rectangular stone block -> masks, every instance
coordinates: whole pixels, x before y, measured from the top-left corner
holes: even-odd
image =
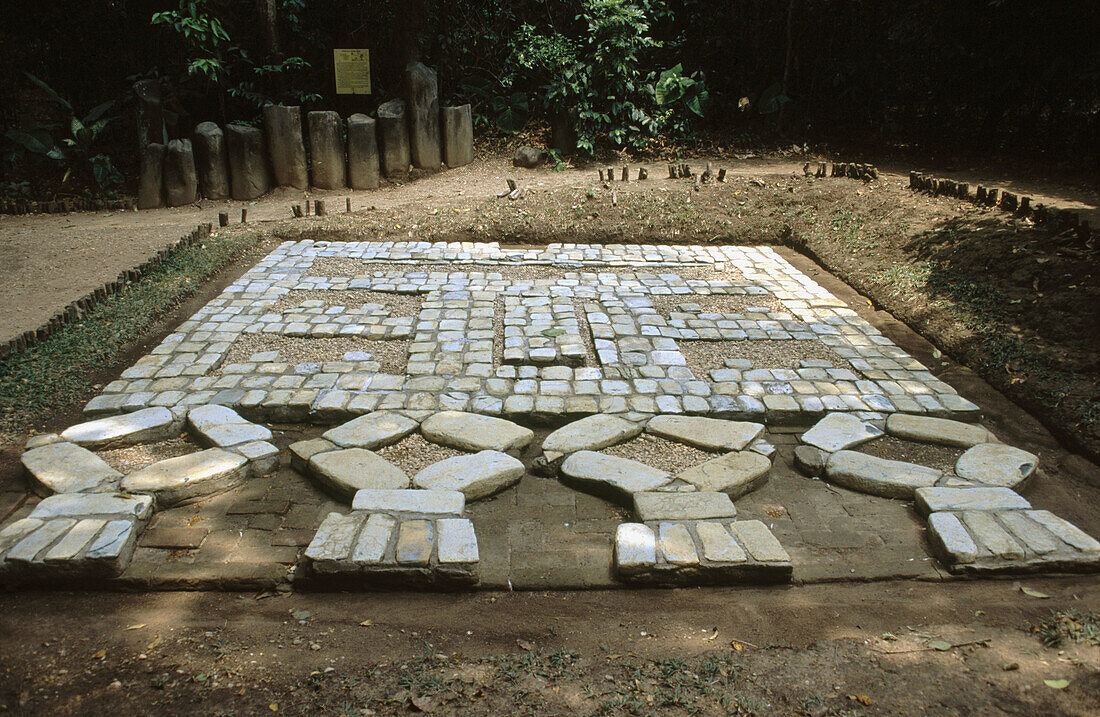
[[[639,520],[646,522],[655,521],[700,520],[718,518],[731,518],[736,516],[736,509],[730,497],[726,493],[712,492],[690,492],[682,493],[660,492],[640,492],[633,495],[635,514]]]
[[[625,523],[619,525],[616,530],[615,549],[615,560],[617,569],[620,574],[629,575],[651,569],[656,563],[656,535],[649,526],[639,523]]]
[[[398,532],[398,537],[395,555],[397,564],[414,565],[427,565],[431,557],[433,532],[431,522],[424,520],[409,520],[401,523]]]
[[[126,497],[104,493],[91,493],[89,494],[58,494],[45,498],[33,510],[29,517],[44,519],[60,517],[87,516],[111,516],[119,518],[131,518],[143,521],[151,516],[153,505],[153,497],[145,495],[137,495]]]
[[[1025,556],[1022,546],[1003,528],[996,521],[991,513],[980,511],[965,511],[961,514],[964,522],[974,538],[979,544],[995,556],[1007,560],[1020,560]]]
[[[768,528],[760,521],[753,520],[749,521],[740,521],[729,524],[732,533],[741,543],[753,559],[762,562],[790,562],[790,557]]]
[[[944,511],[1028,509],[1032,506],[1028,501],[1011,489],[1003,487],[924,487],[915,490],[917,510],[923,515]]]
[[[441,564],[468,564],[477,563],[479,559],[479,553],[477,540],[472,521],[465,519],[441,519],[436,522],[438,549],[438,559]]]
[[[313,561],[315,570],[319,573],[335,572],[348,569],[347,561],[349,557],[355,540],[365,520],[365,516],[353,514],[346,516],[333,511],[325,518],[304,554],[306,558]]]
[[[949,512],[936,512],[929,515],[930,541],[941,559],[946,565],[974,563],[978,554],[978,547],[963,524],[956,514]]]
[[[460,517],[464,509],[465,497],[463,493],[449,490],[395,489],[388,490],[378,489],[363,489],[356,492],[352,502],[352,510],[373,513],[412,514],[425,516]]]
[[[713,522],[701,522],[696,525],[696,531],[702,545],[703,557],[710,562],[740,563],[748,560],[745,552],[737,543],[724,524]]]
[[[373,514],[368,517],[362,532],[352,552],[351,559],[355,564],[374,564],[381,563],[384,558],[397,522],[393,517],[381,514]]]
[[[1037,522],[1067,544],[1083,554],[1092,557],[1100,556],[1100,542],[1064,519],[1045,510],[1027,511],[1028,517]]]
[[[45,563],[61,563],[74,560],[81,551],[87,546],[106,524],[106,520],[94,518],[88,518],[78,521],[75,526],[45,554],[44,559]]]
[[[39,528],[32,532],[10,549],[6,557],[6,561],[18,563],[31,563],[38,555],[71,529],[78,521],[71,519],[61,518],[46,521]]]
[[[687,527],[680,523],[672,523],[664,522],[659,525],[658,531],[660,548],[664,559],[670,563],[680,565],[693,565],[699,563],[699,557],[693,540]]]
[[[100,533],[90,545],[85,556],[89,561],[101,562],[112,565],[115,571],[120,572],[128,565],[133,553],[138,531],[135,524],[132,520],[114,520],[108,522]]]

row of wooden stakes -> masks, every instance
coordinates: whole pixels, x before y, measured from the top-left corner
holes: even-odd
[[[0,201],[0,214],[22,215],[43,213],[50,214],[60,214],[81,211],[127,211],[136,209],[136,199],[94,199],[74,197],[47,201],[38,201],[19,199],[12,199]]]

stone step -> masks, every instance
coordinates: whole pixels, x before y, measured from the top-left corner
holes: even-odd
[[[62,439],[89,449],[100,449],[115,448],[170,439],[178,435],[182,426],[169,409],[162,407],[153,407],[134,412],[99,419],[75,425],[61,432]]]
[[[423,469],[413,477],[413,483],[417,488],[461,492],[470,501],[478,500],[495,494],[518,482],[526,472],[522,462],[508,454],[492,450],[484,450],[477,453],[457,456],[440,461]]]
[[[825,468],[826,476],[830,481],[856,491],[891,498],[912,499],[917,488],[934,486],[943,475],[941,471],[916,464],[884,459],[849,450],[841,450],[829,456]]]
[[[422,435],[430,441],[462,450],[473,451],[489,450],[503,452],[519,450],[527,446],[534,439],[534,432],[526,428],[504,419],[456,411],[445,411],[435,414],[425,420],[420,427]]]

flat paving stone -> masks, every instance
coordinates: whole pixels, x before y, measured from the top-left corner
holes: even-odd
[[[55,493],[106,492],[117,490],[122,474],[113,468],[91,451],[69,442],[59,442],[31,449],[22,454],[21,461],[35,491],[44,496]]]
[[[894,413],[886,418],[886,431],[890,434],[902,439],[967,448],[984,443],[997,442],[996,437],[987,429],[977,424],[960,422],[948,419],[899,413]]]
[[[635,516],[642,522],[669,520],[699,520],[717,518],[732,518],[736,516],[736,509],[729,495],[719,492],[702,492],[680,493],[658,492],[640,492],[633,495]]]
[[[674,565],[695,565],[699,563],[699,556],[690,532],[687,527],[680,523],[660,522],[658,530],[658,546],[665,561]]]
[[[98,494],[58,494],[45,498],[35,506],[29,517],[43,519],[92,515],[118,519],[130,518],[142,521],[147,520],[153,512],[153,497],[146,495],[125,496],[100,493]]]
[[[884,459],[853,451],[842,450],[831,454],[826,465],[826,475],[829,480],[850,489],[882,497],[912,499],[917,488],[933,486],[944,475],[940,471],[915,464]]]
[[[397,442],[417,429],[419,424],[415,421],[398,413],[386,411],[378,411],[361,416],[324,433],[321,437],[336,445],[347,448],[353,447],[367,449],[374,449]]]
[[[295,442],[289,445],[291,466],[300,473],[308,473],[308,464],[311,458],[320,453],[335,451],[339,449],[337,445],[323,438],[315,438]]]
[[[561,475],[568,481],[597,493],[608,494],[620,500],[630,501],[635,493],[655,490],[671,482],[674,478],[666,472],[629,459],[583,450],[570,454],[561,465]]]
[[[199,452],[160,461],[126,476],[121,483],[123,490],[133,493],[147,493],[154,496],[158,507],[163,508],[194,501],[204,497],[223,492],[243,483],[248,478],[247,461],[243,456],[220,448],[211,448]]]
[[[445,565],[472,565],[478,563],[479,559],[478,545],[473,523],[467,519],[455,519],[441,519],[436,522],[437,540],[438,545],[437,550],[439,563]]]
[[[854,416],[844,413],[829,413],[801,436],[802,442],[830,453],[860,445],[883,435],[883,430]]]
[[[433,415],[423,421],[420,426],[421,434],[430,441],[462,450],[476,451],[489,450],[504,452],[522,449],[528,445],[534,437],[534,431],[504,419],[470,413],[454,411],[445,411]]]
[[[552,432],[543,442],[542,449],[548,460],[552,461],[562,456],[582,451],[594,451],[623,442],[639,435],[645,427],[638,423],[607,414],[596,414],[568,424]]]
[[[738,498],[761,487],[766,483],[771,466],[771,460],[753,451],[736,451],[691,467],[676,475],[676,478],[696,487],[699,491],[713,491],[727,494],[732,498]]]
[[[964,488],[942,487],[927,487],[915,489],[915,503],[918,510],[922,515],[942,511],[1027,509],[1031,507],[1028,501],[1011,489],[1000,487],[968,487]]]
[[[648,433],[711,451],[740,451],[762,435],[764,428],[764,424],[693,416],[660,415],[653,418],[647,423],[645,429]]]
[[[737,521],[730,524],[730,531],[740,542],[754,559],[761,562],[790,562],[790,557],[776,538],[763,522],[756,520],[747,521]]]
[[[417,473],[413,479],[413,484],[424,489],[456,491],[460,492],[470,501],[482,499],[499,492],[519,481],[525,473],[523,462],[500,451],[484,450],[474,454],[455,456],[431,465]]]
[[[62,432],[61,439],[91,449],[115,448],[143,443],[160,441],[176,437],[182,426],[169,409],[162,407],[152,407],[129,413],[98,419],[73,426]]]
[[[727,527],[721,523],[715,522],[701,522],[696,525],[696,530],[701,544],[703,557],[707,561],[726,563],[744,563],[749,557],[733,537]]]
[[[825,467],[830,454],[818,448],[806,445],[800,445],[795,447],[793,454],[795,465],[802,474],[808,477],[824,477],[825,473]]]
[[[455,490],[422,489],[382,490],[376,489],[365,489],[356,491],[352,503],[352,510],[373,513],[404,514],[414,514],[424,516],[449,517],[460,517],[464,509],[466,497],[462,492]]]
[[[355,541],[366,520],[366,516],[357,514],[345,515],[331,511],[322,522],[315,535],[304,553],[304,557],[312,562],[313,570],[322,574],[344,571],[352,567],[349,558]]]
[[[411,484],[408,476],[400,469],[370,450],[358,448],[348,448],[341,450],[316,454],[309,461],[310,472],[314,477],[337,496],[350,501],[358,490],[367,489],[405,489]]]
[[[628,577],[651,570],[656,564],[657,560],[656,545],[656,534],[649,526],[639,523],[625,523],[618,526],[615,537],[615,560],[618,573],[623,577]]]
[[[984,443],[972,447],[961,455],[956,463],[955,472],[959,477],[977,482],[985,485],[1012,488],[1020,487],[1033,476],[1038,464],[1038,457],[1026,451],[999,443]]]

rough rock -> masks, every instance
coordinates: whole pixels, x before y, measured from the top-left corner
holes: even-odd
[[[249,200],[257,198],[267,192],[271,187],[265,154],[264,135],[260,129],[242,125],[229,124],[225,128],[225,134],[230,172],[231,195],[234,200]]]
[[[276,446],[265,440],[257,440],[241,444],[233,445],[232,450],[243,456],[249,461],[248,469],[250,479],[270,474],[278,468],[280,452]]]
[[[307,474],[309,460],[316,454],[337,450],[339,446],[323,438],[316,438],[295,442],[289,446],[291,467],[303,474]]]
[[[339,446],[372,449],[395,443],[418,428],[417,422],[400,414],[386,411],[378,411],[361,416],[324,433],[323,438]]]
[[[175,139],[168,143],[165,156],[164,171],[164,185],[167,204],[174,207],[192,204],[198,200],[198,179],[191,141],[186,139]]]
[[[288,186],[304,190],[308,188],[308,176],[302,128],[300,107],[269,104],[263,107],[262,111],[264,127],[267,137],[269,155],[275,186]]]
[[[434,490],[412,489],[391,490],[365,489],[356,492],[352,502],[352,510],[373,513],[404,514],[439,517],[460,517],[464,509],[466,497],[462,492],[455,490]]]
[[[1033,476],[1038,464],[1038,457],[1026,451],[999,443],[984,443],[975,446],[964,452],[957,461],[955,471],[959,477],[987,485],[1014,488],[1020,487]]]
[[[93,453],[72,443],[60,442],[32,449],[22,455],[21,462],[32,484],[32,489],[41,496],[56,493],[103,492],[116,490],[122,475]]]
[[[471,105],[467,104],[459,106],[442,108],[442,117],[443,161],[448,167],[453,168],[469,164],[473,159],[473,138]]]
[[[615,561],[618,573],[624,576],[628,576],[644,571],[648,571],[656,562],[656,535],[650,527],[640,523],[625,523],[619,525],[616,530],[615,547]]]
[[[73,426],[62,432],[61,438],[86,448],[99,449],[123,447],[140,443],[167,440],[178,434],[180,425],[175,419],[171,411],[162,407],[153,407],[130,413],[98,419]]]
[[[801,436],[802,442],[831,453],[862,444],[883,435],[883,431],[877,427],[846,413],[829,413]]]
[[[596,414],[568,424],[554,431],[544,441],[542,447],[549,461],[561,456],[581,451],[593,451],[623,442],[640,434],[644,428],[641,424],[608,414]]]
[[[378,189],[380,181],[380,170],[378,146],[375,120],[365,114],[357,113],[350,116],[347,121],[347,167],[348,183],[351,188],[359,190]]]
[[[517,167],[532,168],[537,167],[542,161],[545,154],[542,150],[528,146],[522,146],[517,149],[513,158],[513,165]]]
[[[993,443],[998,441],[989,430],[979,425],[941,418],[895,413],[887,417],[886,426],[887,432],[899,438],[921,442],[932,443],[968,448],[983,443]]]
[[[675,477],[697,487],[701,491],[711,491],[724,493],[733,498],[737,498],[761,487],[766,483],[771,466],[769,459],[753,451],[730,452],[730,453],[687,469]]]
[[[569,455],[562,464],[561,471],[563,477],[580,486],[601,493],[609,493],[619,499],[630,500],[635,493],[655,490],[671,482],[673,478],[668,473],[629,459],[601,454],[586,450],[581,450]]]
[[[269,441],[272,437],[271,431],[265,427],[248,422],[233,410],[223,406],[212,404],[197,407],[189,412],[187,420],[189,426],[199,443],[210,446],[224,448],[256,441]]]
[[[800,445],[794,448],[794,462],[797,469],[808,477],[824,477],[825,473],[825,467],[829,454],[826,452],[814,447],[805,445]]]
[[[227,199],[230,195],[228,153],[224,132],[216,123],[207,121],[197,125],[192,139],[200,189],[204,197],[211,199]]]
[[[312,475],[341,498],[351,500],[356,491],[363,489],[403,489],[409,486],[409,478],[402,470],[371,451],[360,448],[348,448],[341,450],[317,454],[310,459],[309,464]]]
[[[490,496],[518,482],[526,471],[521,461],[500,451],[484,450],[471,455],[456,456],[436,463],[422,470],[413,477],[413,484],[420,488],[435,490],[452,490],[461,492],[471,501]]]
[[[1026,509],[1031,507],[1029,502],[1011,489],[1002,487],[955,488],[951,487],[928,487],[915,490],[916,506],[921,515],[942,511]]]
[[[423,436],[433,442],[463,450],[475,451],[488,450],[504,452],[521,449],[528,445],[534,437],[533,431],[507,420],[483,415],[456,411],[444,411],[433,415],[423,421],[420,427]]]
[[[247,460],[241,455],[218,448],[212,448],[200,452],[163,460],[130,474],[123,479],[121,486],[127,492],[153,494],[160,509],[194,501],[200,498],[222,492],[243,483],[248,477]]]
[[[646,432],[665,438],[712,451],[741,451],[764,432],[764,424],[690,416],[660,415],[650,420],[646,426]]]
[[[311,177],[313,186],[322,189],[337,189],[346,187],[347,175],[345,156],[345,145],[343,121],[339,114],[333,111],[312,111],[307,114],[310,142]]]
[[[396,99],[379,105],[377,109],[377,121],[380,151],[380,162],[383,173],[388,177],[401,177],[407,174],[411,161],[408,129],[406,123],[406,112],[404,100]]]
[[[344,515],[332,511],[324,519],[304,553],[304,557],[313,562],[313,569],[321,574],[339,571],[348,567],[345,563],[351,554],[353,545],[365,521],[365,516],[360,514]]]
[[[138,188],[137,209],[148,209],[161,207],[165,204],[163,174],[166,149],[165,145],[158,143],[149,143],[142,151]]]
[[[436,73],[422,63],[413,63],[405,69],[410,148],[412,161],[417,168],[439,170],[442,161],[440,143],[440,111],[438,97],[438,83]]]
[[[699,520],[719,518],[732,518],[736,516],[736,509],[730,497],[724,493],[712,492],[670,493],[666,492],[640,492],[633,495],[635,516],[643,522],[670,520]]]
[[[853,451],[841,450],[831,455],[826,465],[826,476],[831,481],[856,491],[892,498],[912,499],[915,489],[932,486],[943,476],[940,471],[915,464],[888,460]]]

